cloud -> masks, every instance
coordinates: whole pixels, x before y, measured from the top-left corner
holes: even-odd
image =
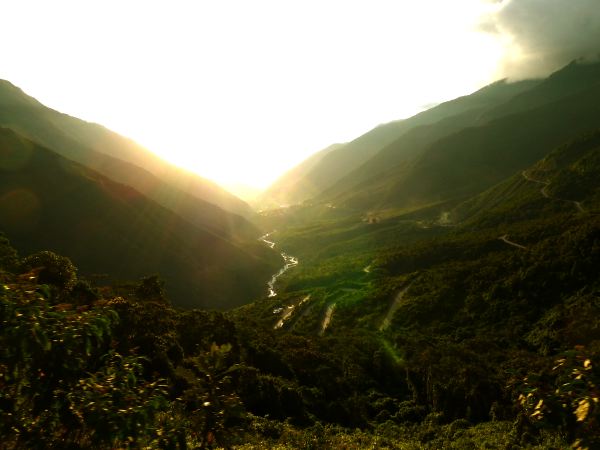
[[[575,59],[597,59],[600,55],[600,0],[504,0],[499,3],[498,9],[481,24],[482,30],[498,35],[507,45],[507,51],[501,63],[500,74],[514,79],[530,77],[544,76]]]

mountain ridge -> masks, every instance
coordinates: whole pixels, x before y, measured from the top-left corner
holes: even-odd
[[[556,100],[498,118],[477,126],[470,126],[440,138],[422,149],[415,159],[410,159],[363,183],[358,187],[321,200],[360,209],[368,208],[412,207],[449,200],[470,195],[480,188],[489,187],[513,170],[525,167],[538,158],[545,150],[568,140],[571,136],[597,128],[600,124],[596,118],[599,113],[597,102],[600,97],[600,83],[590,83],[588,87],[566,96],[560,96]]]
[[[311,194],[317,191],[316,197],[322,196],[326,198],[329,192],[337,192],[340,188],[336,185],[345,183],[353,186],[363,180],[362,172],[369,172],[368,165],[381,166],[375,159],[382,151],[399,139],[421,127],[426,127],[434,124],[439,121],[463,114],[471,114],[469,123],[478,118],[485,107],[504,100],[537,84],[539,80],[529,80],[508,84],[506,80],[499,80],[472,93],[452,100],[446,101],[406,119],[394,121],[380,125],[359,136],[342,147],[327,154],[295,187],[294,196],[303,200],[310,198]],[[303,186],[310,186],[313,191],[300,194],[296,191],[302,192]],[[391,163],[384,161],[382,167],[389,168]],[[454,128],[460,128],[459,124]]]
[[[129,138],[124,137],[101,125],[85,121],[47,107],[37,100],[29,96],[10,82],[4,80],[0,85],[0,125],[11,128],[29,138],[58,151],[65,156],[103,172],[102,160],[108,160],[107,166],[115,165],[114,158],[133,165],[150,173],[166,184],[209,203],[212,203],[226,210],[251,219],[254,214],[246,203],[226,192],[215,183],[183,169],[174,166],[158,157]],[[129,180],[116,180],[131,185],[137,178],[132,176]],[[111,177],[110,173],[105,169],[105,175]]]
[[[0,127],[0,226],[20,252],[29,253],[49,249],[69,257],[87,274],[108,273],[113,282],[119,279],[136,279],[158,272],[165,280],[169,294],[176,305],[190,307],[209,307],[223,309],[253,300],[266,292],[266,281],[279,265],[280,256],[257,241],[250,244],[243,244],[228,240],[208,229],[201,229],[151,200],[129,186],[117,183],[102,175],[16,134],[13,130]]]
[[[262,233],[249,219],[253,220],[254,214],[245,203],[242,212],[245,217],[222,209],[213,201],[206,200],[194,194],[196,175],[189,178],[176,176],[181,170],[169,174],[169,165],[136,144],[131,140],[118,135],[99,125],[88,123],[46,107],[9,82],[3,81],[0,85],[0,126],[5,126],[59,153],[65,157],[101,173],[117,182],[128,185],[199,226],[208,226],[214,232],[229,238],[244,240],[254,239]],[[106,139],[113,139],[122,144],[108,153],[117,154],[123,147],[124,143],[149,161],[166,174],[163,179],[138,165],[96,150],[84,142],[77,141],[64,132],[64,127],[74,125],[75,129],[83,133],[99,133]],[[90,139],[105,150],[111,145],[100,145],[105,141]],[[56,121],[62,124],[62,128],[55,125]]]

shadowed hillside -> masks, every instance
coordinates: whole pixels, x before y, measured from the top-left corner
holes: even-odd
[[[131,187],[116,183],[97,173],[62,157],[6,129],[0,129],[0,227],[9,237],[17,249],[24,254],[49,249],[70,257],[85,274],[107,274],[109,280],[134,280],[149,274],[157,273],[166,280],[167,292],[176,305],[190,307],[226,308],[248,302],[264,294],[266,281],[281,263],[279,255],[257,242],[245,245],[232,243],[208,229],[195,226],[142,195]]]
[[[180,202],[188,203],[190,197],[214,204],[227,211],[250,218],[253,213],[247,204],[225,191],[214,183],[185,170],[176,167],[159,158],[135,142],[109,130],[102,126],[84,121],[61,113],[46,107],[7,81],[0,80],[0,126],[11,128],[26,137],[58,152],[59,154],[93,169],[114,180],[131,186],[169,208],[175,210]]]
[[[428,144],[445,135],[475,123],[486,109],[499,104],[539,83],[534,79],[516,83],[497,82],[483,88],[476,92],[438,105],[407,119],[380,125],[341,147],[334,149],[318,160],[318,164],[312,164],[312,157],[306,162],[311,162],[309,170],[302,170],[302,176],[298,177],[296,172],[291,171],[276,183],[286,186],[288,204],[297,203],[324,192],[324,198],[351,188],[408,158],[412,157]],[[265,196],[274,191],[270,188]],[[400,143],[396,144],[397,139],[401,139]]]
[[[524,91],[526,92],[538,85],[539,80],[527,80],[510,84],[502,80],[485,87],[472,94],[442,104],[432,109],[417,115],[407,121],[414,121],[415,125],[396,140],[383,148],[361,166],[348,174],[320,195],[324,199],[332,199],[339,194],[369,183],[387,173],[394,170],[401,164],[408,164],[430,145],[442,138],[470,126],[477,126],[486,123],[485,112],[499,104],[510,101]],[[418,119],[422,116],[427,116],[428,120],[426,124],[420,124],[424,121]]]
[[[600,130],[579,137],[557,148],[537,163],[514,175],[507,180],[495,186],[459,205],[451,211],[449,216],[454,223],[465,222],[471,226],[479,228],[499,225],[508,221],[522,220],[543,215],[551,215],[561,211],[600,213],[600,186],[597,177],[600,172]]]
[[[393,167],[384,174],[336,197],[335,202],[357,208],[417,207],[450,200],[465,198],[494,185],[512,173],[523,169],[543,156],[548,148],[552,148],[580,133],[596,129],[599,125],[600,84],[567,97],[533,109],[501,118],[482,126],[467,128],[434,142],[413,161]]]

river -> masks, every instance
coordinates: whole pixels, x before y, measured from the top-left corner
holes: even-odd
[[[270,279],[267,284],[268,290],[268,298],[275,297],[277,294],[274,288],[275,284],[278,278],[291,268],[298,265],[298,260],[296,257],[289,255],[284,252],[281,252],[281,255],[284,261],[284,266],[276,273]],[[275,246],[275,242],[268,240],[268,239],[272,232],[264,235],[258,239],[263,242],[271,248],[273,249]]]

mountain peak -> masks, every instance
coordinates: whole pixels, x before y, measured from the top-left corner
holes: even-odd
[[[0,79],[0,105],[7,106],[19,106],[42,107],[42,104],[32,97],[28,96],[23,90],[6,80]]]

